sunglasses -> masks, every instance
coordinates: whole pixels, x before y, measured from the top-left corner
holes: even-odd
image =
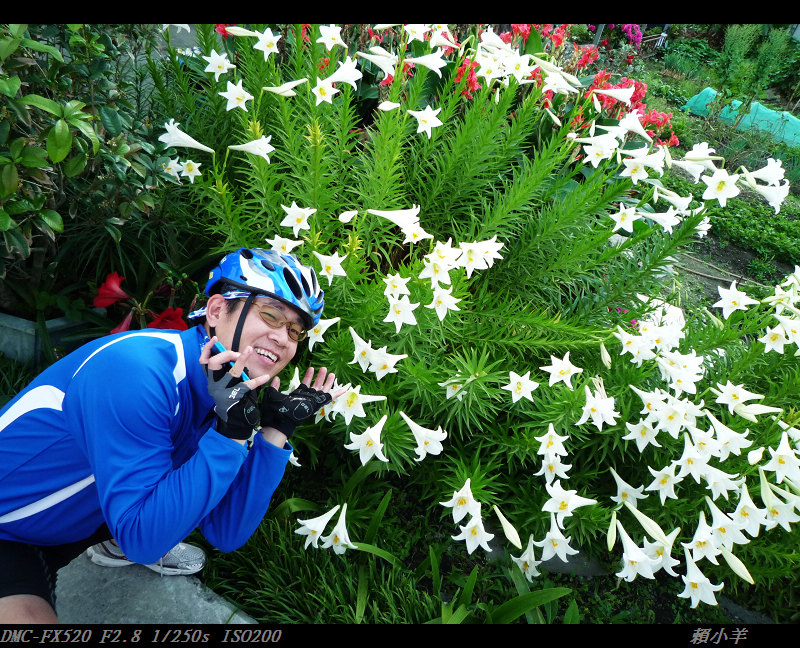
[[[296,342],[300,342],[307,338],[308,333],[306,329],[297,323],[286,319],[280,310],[269,305],[253,304],[256,308],[263,321],[270,327],[274,329],[287,328],[288,337]]]

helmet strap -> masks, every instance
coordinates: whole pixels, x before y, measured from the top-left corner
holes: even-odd
[[[245,321],[250,308],[256,296],[256,293],[250,293],[246,299],[238,320],[232,342],[231,350],[238,353],[240,340]]]

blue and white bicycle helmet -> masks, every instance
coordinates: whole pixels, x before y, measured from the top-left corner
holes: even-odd
[[[246,313],[254,298],[259,295],[264,295],[282,302],[296,309],[300,314],[307,330],[313,328],[319,321],[324,305],[324,292],[321,288],[314,269],[304,265],[293,254],[284,254],[274,250],[242,248],[225,256],[210,273],[204,292],[208,296],[233,289],[249,294],[234,339],[233,350],[238,350],[239,333]]]

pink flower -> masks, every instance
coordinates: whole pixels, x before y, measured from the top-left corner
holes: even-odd
[[[105,308],[121,300],[131,297],[121,289],[120,285],[124,278],[119,276],[117,272],[107,275],[105,282],[98,288],[98,294],[93,301],[94,306],[100,308]]]

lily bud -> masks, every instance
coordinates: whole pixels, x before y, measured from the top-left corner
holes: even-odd
[[[742,561],[735,556],[727,549],[723,546],[719,547],[724,559],[734,572],[750,584],[754,584],[754,580],[746,568]]]
[[[502,514],[496,504],[493,508],[501,524],[501,526],[506,537],[513,545],[519,549],[522,549],[521,541],[517,531]]]

